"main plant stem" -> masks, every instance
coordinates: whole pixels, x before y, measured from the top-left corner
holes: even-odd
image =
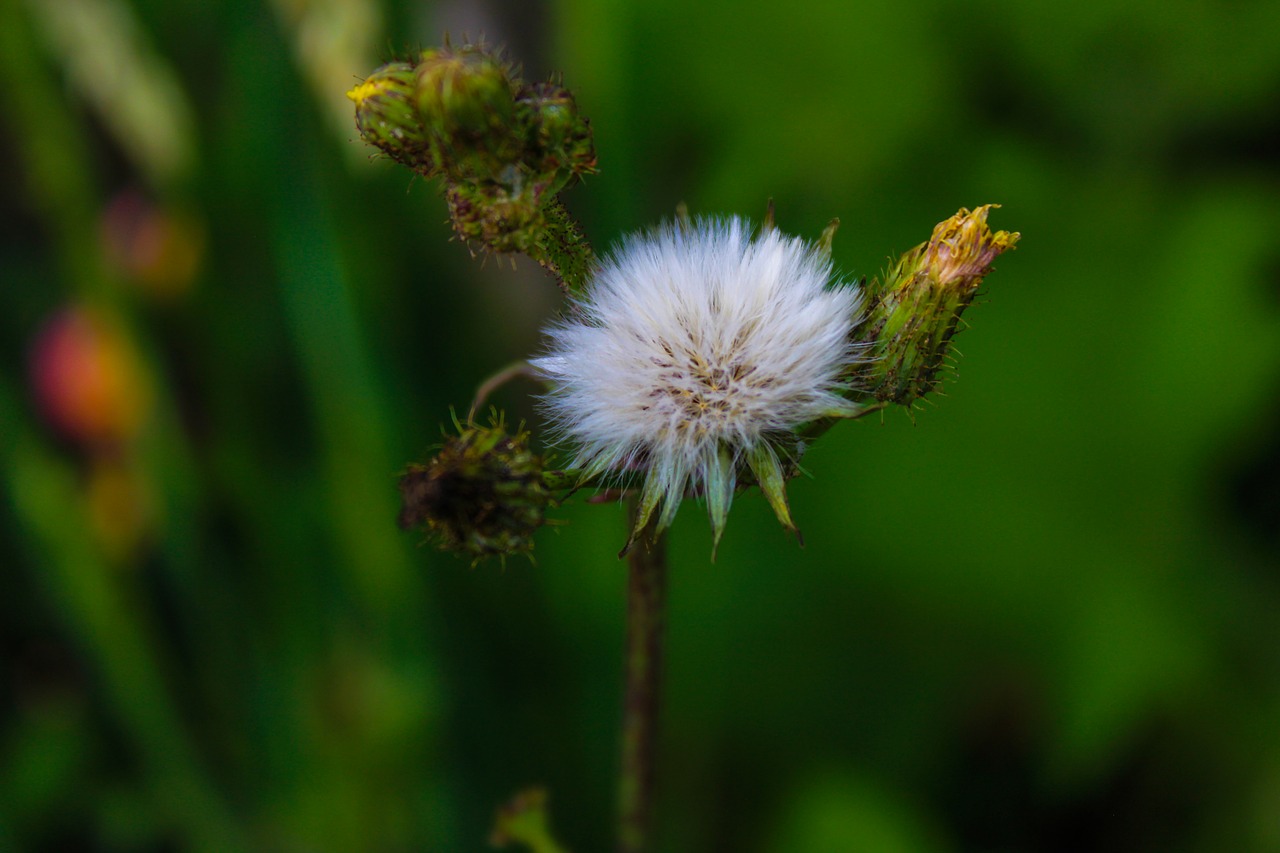
[[[625,669],[626,673],[619,793],[618,853],[641,853],[646,850],[654,790],[656,734],[660,699],[666,600],[666,542],[664,533],[653,541],[637,543],[628,553],[627,628]],[[633,496],[628,502],[629,529],[634,524],[638,503]]]

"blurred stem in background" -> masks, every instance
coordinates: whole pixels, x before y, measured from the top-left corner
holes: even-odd
[[[46,57],[39,52],[36,34],[22,0],[1,0],[0,5],[0,73],[7,84],[1,87],[0,100],[13,126],[23,130],[12,137],[17,143],[22,168],[15,172],[23,177],[22,189],[26,191],[54,243],[53,255],[60,261],[61,279],[81,296],[106,297],[106,279],[97,254],[93,226],[98,198],[83,130],[73,118],[51,72]]]

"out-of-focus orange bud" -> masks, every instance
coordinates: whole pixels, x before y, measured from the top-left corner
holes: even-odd
[[[94,448],[118,446],[137,434],[150,408],[150,395],[136,352],[122,330],[105,318],[83,308],[70,308],[57,315],[40,331],[31,350],[30,377],[36,399],[42,413],[51,425],[71,439]]]
[[[104,251],[109,262],[128,279],[149,295],[161,299],[178,298],[189,291],[199,270],[205,250],[205,233],[199,223],[189,216],[155,205],[136,190],[126,190],[117,194],[102,213],[101,232]]]

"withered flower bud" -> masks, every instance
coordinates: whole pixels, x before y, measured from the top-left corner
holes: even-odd
[[[460,428],[458,436],[449,436],[438,454],[426,464],[411,464],[399,481],[403,507],[399,519],[401,528],[422,527],[441,549],[478,561],[486,557],[531,552],[534,532],[545,523],[544,512],[555,501],[544,479],[545,467],[543,458],[529,450],[530,434],[523,430],[508,434],[500,418],[487,427],[470,424]]]
[[[869,285],[870,302],[861,337],[870,343],[872,359],[859,373],[859,382],[876,400],[908,406],[935,388],[963,312],[968,307],[997,256],[1014,247],[1021,235],[1005,231],[992,232],[986,222],[989,211],[998,205],[987,204],[970,211],[965,209],[936,226],[929,241],[903,254],[882,282]]]

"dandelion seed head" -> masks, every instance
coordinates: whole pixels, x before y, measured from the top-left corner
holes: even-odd
[[[574,465],[591,474],[643,470],[649,505],[663,504],[659,527],[667,525],[686,490],[713,497],[712,490],[732,492],[739,462],[800,425],[851,406],[842,395],[842,373],[862,356],[850,335],[861,306],[858,289],[835,281],[829,257],[812,244],[768,228],[753,237],[749,223],[733,218],[671,225],[630,237],[603,263],[586,292],[547,333],[550,351],[533,365],[554,384],[544,403],[558,434],[575,448]]]

